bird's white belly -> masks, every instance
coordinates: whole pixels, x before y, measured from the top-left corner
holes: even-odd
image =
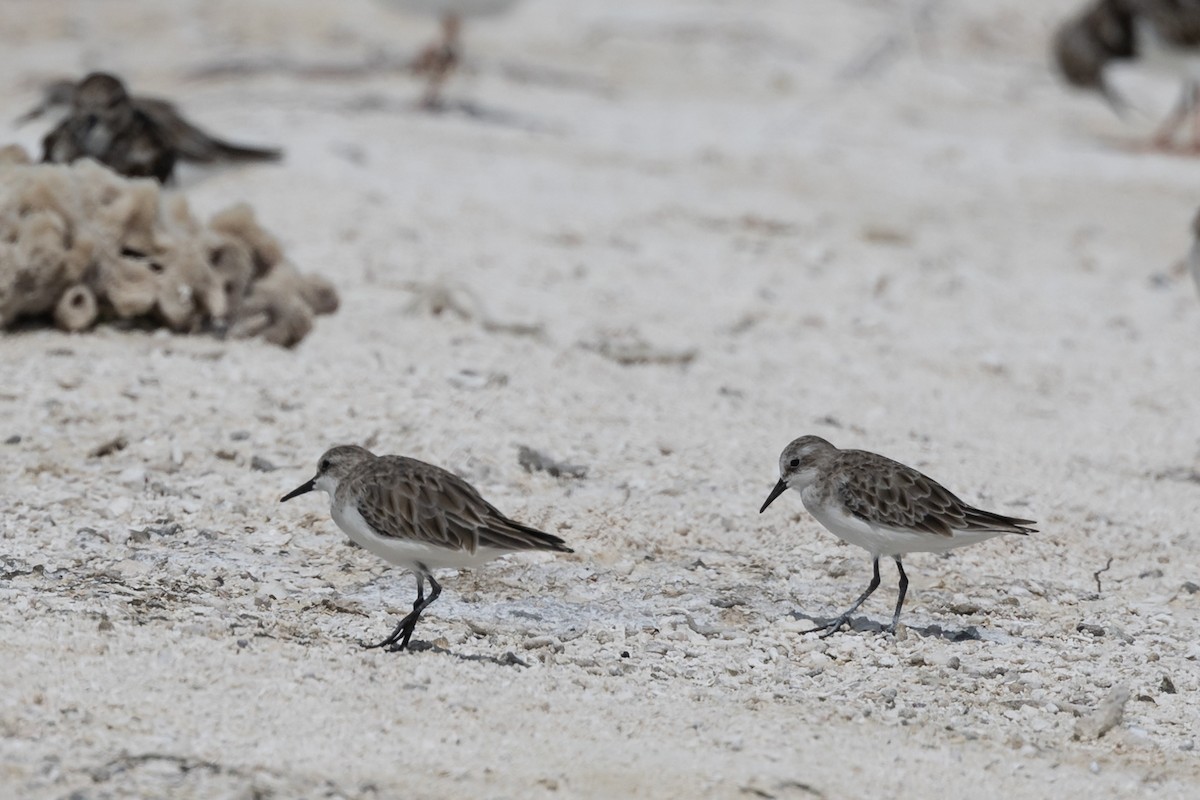
[[[828,530],[842,540],[865,549],[875,558],[917,552],[940,552],[980,542],[1002,534],[998,531],[954,531],[950,537],[921,531],[893,528],[871,523],[849,514],[836,504],[823,505],[813,500],[802,492],[801,497],[807,510]]]
[[[331,515],[336,524],[356,543],[373,554],[391,563],[416,572],[426,569],[451,568],[457,569],[477,566],[504,554],[503,551],[481,548],[473,553],[467,551],[435,546],[409,539],[380,536],[366,521],[353,504],[340,507],[332,503]]]
[[[104,156],[112,146],[113,138],[112,132],[106,124],[98,123],[91,128],[83,137],[82,148],[88,155],[97,158]]]

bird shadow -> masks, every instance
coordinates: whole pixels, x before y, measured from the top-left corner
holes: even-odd
[[[561,135],[565,132],[559,127],[535,118],[498,107],[480,104],[470,100],[454,98],[443,98],[429,104],[409,99],[395,99],[376,93],[364,93],[350,98],[340,104],[344,110],[354,113],[383,113],[422,114],[445,117],[458,117],[490,125],[541,134]]]
[[[980,641],[984,638],[976,626],[969,626],[961,629],[945,628],[935,623],[925,626],[906,626],[908,631],[916,633],[926,638],[939,638],[951,642]],[[881,623],[863,616],[851,618],[844,627],[848,627],[850,631],[866,633],[883,633],[886,627]],[[790,615],[795,619],[803,619],[819,625],[831,624],[837,617],[818,617],[794,610]]]
[[[507,651],[500,657],[477,654],[461,654],[426,641],[412,640],[406,649],[410,652],[429,652],[453,657],[463,661],[484,662],[493,663],[502,666],[529,667],[529,663],[523,660],[511,651]]]

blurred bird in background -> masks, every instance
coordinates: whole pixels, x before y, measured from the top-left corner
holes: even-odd
[[[78,82],[58,81],[47,86],[40,103],[18,119],[17,123],[25,123],[64,107],[68,114],[43,139],[42,162],[69,163],[81,158],[90,157],[129,177],[153,177],[164,183],[172,177],[176,161],[210,164],[219,162],[274,161],[283,157],[279,148],[251,146],[233,143],[207,133],[184,118],[171,102],[162,99],[130,95],[122,81],[112,74],[95,72]]]
[[[428,109],[442,108],[442,88],[453,71],[460,66],[462,59],[461,31],[464,18],[480,18],[503,14],[516,4],[519,0],[383,0],[387,5],[404,12],[437,17],[442,29],[441,39],[426,46],[410,64],[411,70],[419,76],[425,76],[427,81],[421,105]]]
[[[1153,136],[1152,147],[1170,150],[1178,129],[1190,118],[1191,122],[1190,151],[1200,153],[1200,106],[1200,0],[1093,0],[1082,11],[1059,28],[1052,44],[1058,69],[1072,86],[1100,92],[1118,114],[1124,115],[1129,105],[1111,86],[1110,70],[1115,63],[1130,62],[1181,80],[1183,84],[1179,102]]]

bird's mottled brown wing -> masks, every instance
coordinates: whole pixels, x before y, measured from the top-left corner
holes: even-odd
[[[207,164],[220,160],[236,161],[257,160],[278,160],[283,155],[279,149],[271,147],[259,147],[236,144],[211,135],[186,119],[173,104],[164,99],[138,96],[132,100],[135,107],[158,127],[169,146],[181,160]]]
[[[44,136],[42,143],[42,163],[69,163],[80,157],[80,153],[74,143],[68,119],[60,122],[57,126]]]
[[[148,117],[138,112],[134,116],[130,129],[123,132],[114,143],[110,158],[104,159],[105,163],[124,175],[131,177],[152,177],[165,184],[172,176],[176,158],[175,153],[159,127]]]
[[[842,451],[838,457],[838,466],[843,478],[834,489],[849,511],[856,516],[869,522],[893,528],[916,530],[949,537],[954,530],[1029,533],[1033,522],[1004,516],[974,508],[966,504],[944,487],[911,467],[875,454],[862,451]]]
[[[358,510],[374,529],[384,535],[410,539],[438,547],[475,553],[480,547],[503,550],[549,550],[571,552],[559,538],[512,521],[488,503],[466,482],[449,472],[417,460],[395,456],[387,456],[376,460],[366,472],[354,478],[359,496]]]
[[[1200,47],[1200,0],[1121,0],[1135,15],[1150,22],[1159,36],[1167,43],[1180,47]]]

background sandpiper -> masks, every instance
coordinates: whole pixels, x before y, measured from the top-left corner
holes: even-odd
[[[1060,71],[1069,83],[1077,87],[1100,92],[1118,113],[1123,113],[1127,105],[1111,86],[1109,72],[1114,63],[1133,60],[1139,65],[1182,81],[1182,91],[1175,108],[1153,136],[1153,147],[1169,148],[1178,129],[1190,116],[1192,120],[1191,150],[1200,152],[1200,122],[1197,118],[1200,98],[1200,5],[1169,0],[1094,0],[1075,17],[1065,22],[1056,33],[1053,44],[1054,56]]]
[[[219,162],[274,161],[283,157],[279,149],[238,144],[213,136],[188,121],[170,101],[159,98],[130,95],[122,81],[113,74],[97,72],[86,76],[76,84],[69,81],[58,81],[46,87],[42,102],[17,120],[23,122],[35,119],[66,104],[70,112],[43,139],[43,162],[70,163],[89,156],[127,177],[153,177],[164,183],[170,179],[178,161],[208,164]]]
[[[384,0],[387,4],[402,11],[428,16],[436,16],[440,22],[442,34],[440,39],[427,45],[410,64],[414,74],[428,78],[422,101],[422,107],[429,109],[441,108],[442,103],[441,90],[448,77],[461,64],[462,56],[461,30],[464,18],[488,17],[503,14],[516,4],[519,0]]]

